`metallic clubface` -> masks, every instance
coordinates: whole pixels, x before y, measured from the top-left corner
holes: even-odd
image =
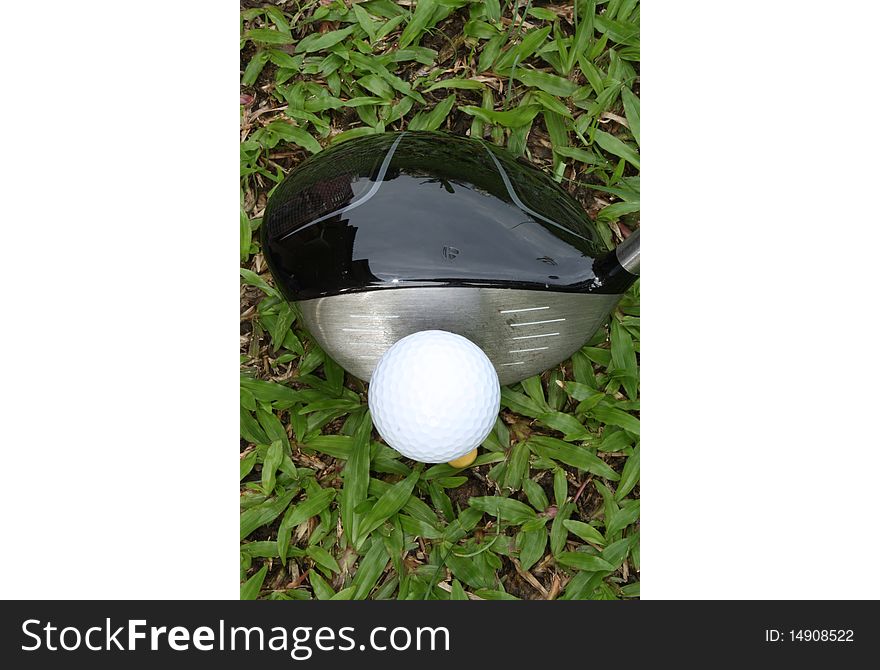
[[[456,287],[377,290],[298,302],[306,326],[322,348],[351,374],[368,382],[379,359],[392,344],[409,334],[430,329],[444,330],[464,336],[482,348],[494,365],[501,384],[508,385],[540,373],[571,356],[602,323],[621,296],[612,294],[586,294],[494,288]]]

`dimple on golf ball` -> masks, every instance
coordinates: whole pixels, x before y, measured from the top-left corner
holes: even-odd
[[[368,396],[369,407],[374,425],[387,444],[405,456],[424,463],[442,463],[461,457],[479,446],[491,432],[500,407],[500,388],[497,374],[490,360],[480,348],[465,337],[441,330],[426,330],[404,337],[389,348],[378,362],[371,379]]]

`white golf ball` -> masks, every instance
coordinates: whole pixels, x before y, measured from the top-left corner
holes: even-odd
[[[404,337],[389,348],[379,361],[371,377],[368,396],[369,407],[374,425],[387,444],[405,456],[424,463],[442,463],[461,457],[479,446],[491,432],[500,407],[500,388],[497,373],[483,350],[465,337],[441,330],[426,330]]]

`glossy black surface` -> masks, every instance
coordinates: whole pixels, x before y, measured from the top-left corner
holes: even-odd
[[[288,299],[301,300],[352,291],[439,285],[504,287],[594,293],[620,293],[635,280],[605,250],[594,227],[578,203],[546,174],[489,143],[440,133],[406,132],[379,134],[351,140],[324,151],[297,167],[277,188],[268,202],[262,226],[263,249],[274,278]]]

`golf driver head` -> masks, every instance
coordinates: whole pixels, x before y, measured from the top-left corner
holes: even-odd
[[[269,198],[261,228],[263,252],[278,287],[287,299],[297,303],[305,325],[322,349],[351,374],[368,382],[382,354],[397,340],[418,331],[436,329],[463,335],[481,347],[495,366],[501,384],[511,384],[542,372],[573,355],[592,335],[639,273],[638,232],[609,253],[580,205],[547,174],[487,142],[435,132],[406,132],[376,134],[350,140],[319,153],[294,169]]]

